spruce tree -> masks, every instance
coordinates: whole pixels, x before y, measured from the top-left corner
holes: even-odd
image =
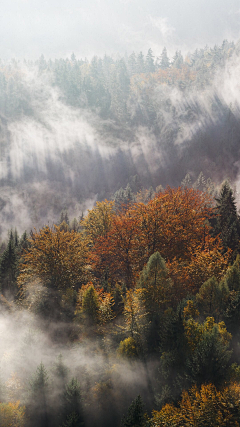
[[[62,427],[80,427],[84,426],[82,403],[80,385],[76,378],[72,378],[66,387],[63,398],[63,405],[62,416],[63,422]]]
[[[233,192],[227,181],[222,185],[219,197],[215,199],[217,203],[216,208],[216,215],[215,224],[213,220],[213,234],[215,235],[219,234],[221,238],[223,245],[224,251],[227,251],[228,248],[232,249],[233,253],[233,259],[235,258],[239,247],[240,231],[240,224],[239,217],[237,213],[236,203],[234,197]]]
[[[147,53],[146,58],[146,71],[149,73],[151,73],[155,71],[154,58],[153,53],[151,48],[150,48]]]
[[[132,402],[128,410],[128,412],[127,416],[123,418],[121,423],[121,427],[143,427],[145,424],[144,409],[144,405],[142,399],[140,395],[138,395],[136,399]]]
[[[170,64],[170,63],[169,59],[167,55],[167,50],[165,46],[164,48],[161,55],[160,60],[160,68],[164,70],[169,68]]]
[[[18,259],[17,252],[18,238],[16,232],[14,234],[11,230],[7,246],[1,257],[0,262],[0,271],[1,287],[1,291],[5,296],[9,296],[11,297],[16,295],[17,289],[16,281],[17,277],[17,263]]]
[[[38,367],[35,374],[30,383],[30,389],[29,404],[27,408],[29,422],[29,426],[40,427],[50,427],[49,410],[48,404],[49,396],[49,385],[48,374],[42,362]]]

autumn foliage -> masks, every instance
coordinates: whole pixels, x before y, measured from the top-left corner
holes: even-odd
[[[211,237],[208,219],[213,211],[213,202],[209,195],[195,190],[181,187],[176,189],[168,187],[164,192],[160,192],[155,198],[146,204],[136,203],[129,207],[127,211],[112,214],[111,226],[108,232],[96,239],[91,258],[91,262],[98,277],[105,276],[109,283],[113,284],[119,281],[124,281],[128,287],[133,287],[141,271],[151,255],[158,251],[166,261],[171,275],[174,279],[180,293],[183,289],[183,294],[188,290],[196,292],[203,282],[213,275],[220,277],[226,269],[229,261],[229,253],[222,255],[222,247],[219,239]]]
[[[80,285],[87,275],[87,266],[86,262],[88,253],[87,244],[83,237],[80,234],[73,231],[66,231],[57,226],[51,229],[47,226],[42,229],[38,232],[34,232],[29,240],[29,248],[23,253],[22,260],[20,264],[20,274],[18,278],[18,282],[20,286],[36,277],[43,281],[44,284],[54,289],[63,289],[69,287],[75,287]]]
[[[199,390],[195,385],[188,392],[184,391],[178,407],[171,404],[166,405],[159,411],[153,411],[153,416],[149,425],[152,427],[158,426],[159,427],[172,426],[181,427],[185,426],[192,427],[198,426],[199,427],[213,427],[217,426],[228,427],[232,426],[236,427],[240,425],[239,421],[240,411],[240,385],[234,383],[220,391],[212,384],[202,385]]]

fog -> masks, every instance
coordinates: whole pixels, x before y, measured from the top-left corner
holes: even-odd
[[[64,390],[61,378],[57,376],[57,365],[61,364],[64,368],[66,373],[65,384],[73,377],[78,380],[81,387],[81,395],[85,403],[85,419],[88,425],[108,425],[108,419],[115,413],[120,420],[132,400],[141,392],[147,406],[151,401],[149,394],[149,380],[153,385],[156,368],[156,362],[149,359],[148,363],[141,361],[127,361],[117,355],[116,351],[111,351],[111,339],[107,334],[107,329],[103,336],[87,338],[86,332],[84,338],[72,343],[64,339],[69,333],[69,324],[47,322],[26,310],[17,310],[13,308],[9,311],[2,310],[0,317],[0,337],[1,341],[0,358],[0,397],[6,401],[21,400],[22,404],[31,405],[31,382],[35,377],[37,369],[42,363],[47,373],[48,389],[50,391],[48,404],[51,408],[52,414],[61,403],[61,394]],[[105,386],[109,392],[103,391],[104,401],[101,403],[101,385]],[[79,324],[74,327],[79,332]],[[57,411],[56,417],[60,416]],[[88,331],[89,337],[92,333]]]
[[[113,120],[100,118],[98,114],[87,108],[74,107],[66,103],[60,88],[52,84],[53,77],[50,71],[39,73],[37,67],[20,62],[17,67],[23,89],[29,94],[29,107],[35,114],[23,114],[15,118],[2,117],[3,134],[0,175],[1,185],[1,232],[4,237],[9,227],[17,227],[21,232],[34,226],[40,227],[47,223],[57,222],[62,209],[68,209],[71,217],[78,217],[95,203],[95,201],[113,197],[113,193],[120,187],[125,187],[133,175],[137,175],[144,187],[163,185],[179,185],[188,171],[195,177],[202,171],[218,184],[227,177],[238,182],[239,167],[238,148],[238,134],[240,114],[239,57],[234,56],[227,61],[225,68],[218,71],[211,85],[202,91],[195,89],[183,91],[176,87],[158,85],[155,89],[154,99],[157,106],[158,121],[161,125],[157,134],[151,127],[141,124],[123,127]],[[138,101],[135,100],[130,111],[133,116]],[[229,143],[233,149],[228,150]],[[167,106],[170,101],[171,109]]]
[[[171,53],[180,48],[185,52],[190,49],[208,44],[220,43],[225,38],[236,40],[240,36],[239,21],[239,0],[219,0],[216,5],[215,0],[196,0],[192,2],[185,0],[178,3],[174,0],[162,1],[151,0],[147,2],[142,0],[118,0],[114,3],[109,0],[84,0],[80,2],[76,0],[64,1],[14,0],[10,2],[2,0],[0,7],[0,32],[1,42],[0,57],[8,59],[13,57],[22,58],[36,58],[43,54],[49,57],[65,57],[74,51],[77,56],[90,58],[95,54],[101,55],[105,53],[112,54],[118,54],[131,53],[132,50],[145,51],[151,47],[159,55],[164,46],[168,46]]]

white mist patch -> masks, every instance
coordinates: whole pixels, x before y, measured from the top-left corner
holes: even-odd
[[[39,75],[36,70],[30,70],[26,68],[22,71],[23,84],[29,87],[31,93],[34,116],[23,117],[19,120],[11,122],[8,126],[10,137],[9,145],[1,157],[1,163],[0,178],[5,178],[10,170],[12,177],[17,178],[21,175],[26,167],[41,172],[46,173],[47,169],[47,162],[51,161],[56,162],[62,162],[62,159],[69,150],[74,149],[78,146],[99,154],[106,158],[112,150],[102,142],[94,126],[89,122],[93,121],[93,115],[80,109],[75,109],[63,103],[61,99],[61,94],[57,89],[50,86],[51,76],[49,73]]]
[[[84,338],[73,343],[56,343],[51,340],[49,332],[58,330],[64,332],[64,327],[68,331],[69,324],[49,322],[47,329],[39,318],[27,311],[22,310],[18,311],[14,309],[13,311],[0,314],[0,385],[6,387],[7,398],[14,386],[15,391],[14,398],[22,401],[29,387],[29,382],[42,362],[47,370],[50,383],[54,377],[54,367],[61,353],[63,364],[67,367],[69,380],[73,377],[77,377],[83,392],[91,392],[91,388],[95,387],[97,381],[102,381],[103,377],[111,378],[112,386],[112,392],[118,393],[121,388],[126,390],[125,397],[129,394],[136,395],[143,391],[148,392],[148,382],[146,366],[141,361],[131,362],[117,357],[116,352],[109,352],[103,345],[100,340]],[[84,377],[88,377],[88,384],[85,391]],[[152,369],[152,362],[149,361],[148,368]],[[53,394],[58,394],[59,390],[52,390]]]

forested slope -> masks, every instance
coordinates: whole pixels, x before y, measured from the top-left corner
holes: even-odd
[[[43,227],[19,238],[17,231],[10,233],[0,260],[1,308],[0,328],[2,343],[0,354],[1,386],[0,420],[2,425],[54,427],[73,426],[166,426],[216,425],[221,426],[240,425],[239,354],[240,240],[240,221],[233,192],[227,181],[215,199],[209,192],[192,188],[187,177],[181,187],[162,190],[146,199],[146,191],[139,191],[133,199],[121,204],[119,200],[98,202],[80,222],[74,219],[71,223],[66,212],[62,214],[58,225]]]
[[[22,231],[32,223],[41,226],[49,220],[56,221],[62,209],[69,208],[74,216],[77,212],[93,205],[94,201],[112,198],[113,193],[121,187],[125,187],[137,175],[140,186],[147,188],[162,185],[179,185],[188,171],[195,180],[201,171],[217,183],[221,183],[226,177],[236,181],[238,177],[239,142],[239,45],[225,40],[221,46],[207,47],[188,54],[184,59],[179,50],[170,60],[166,47],[157,59],[151,49],[144,56],[142,52],[123,57],[93,57],[90,61],[76,58],[74,54],[68,59],[45,60],[43,56],[37,61],[21,61],[1,62],[0,71],[1,161],[1,219],[2,227],[18,225]]]

